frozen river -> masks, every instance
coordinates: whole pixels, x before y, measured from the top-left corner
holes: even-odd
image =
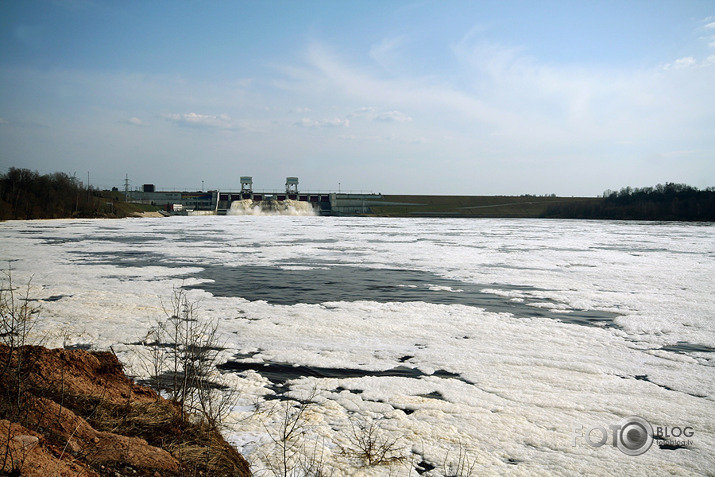
[[[183,286],[205,320],[217,320],[224,349],[220,357],[223,382],[241,392],[224,434],[244,453],[259,476],[272,456],[274,417],[255,412],[288,399],[312,399],[303,429],[306,453],[319,451],[324,467],[338,475],[442,475],[454,473],[460,453],[475,464],[474,475],[713,475],[715,461],[715,226],[696,224],[542,220],[397,219],[264,216],[214,216],[153,219],[22,221],[0,223],[0,257],[6,270],[9,262],[15,284],[31,282],[30,294],[43,305],[34,333],[49,346],[112,347],[133,374],[141,375],[142,341],[176,286]],[[394,453],[403,458],[389,465],[365,466],[351,454],[355,422],[376,422],[382,435],[395,441]],[[655,439],[649,449],[634,456],[614,445],[614,427],[630,416],[641,416],[653,429],[679,433],[679,438]]]

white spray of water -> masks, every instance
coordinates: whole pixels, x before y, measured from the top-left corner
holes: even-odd
[[[280,201],[273,200],[263,201],[254,201],[250,199],[239,200],[233,201],[226,215],[242,215],[265,216],[285,215],[292,216],[315,216],[317,214],[311,203],[303,201],[288,200]]]

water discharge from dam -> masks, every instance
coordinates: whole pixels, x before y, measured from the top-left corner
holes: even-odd
[[[314,216],[318,215],[310,202],[291,200],[284,200],[280,201],[274,200],[268,200],[254,201],[250,199],[245,199],[241,200],[235,200],[231,202],[231,206],[226,215],[274,216],[276,215],[299,216]]]

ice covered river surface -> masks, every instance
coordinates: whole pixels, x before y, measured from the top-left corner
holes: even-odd
[[[176,286],[184,286],[203,319],[219,320],[222,380],[240,393],[224,435],[244,453],[257,475],[273,475],[265,467],[275,445],[271,437],[279,418],[254,411],[289,398],[313,400],[302,425],[305,452],[319,455],[325,469],[336,475],[453,475],[461,454],[475,464],[473,475],[715,475],[715,226],[698,224],[581,221],[218,216],[151,219],[18,221],[0,223],[0,259],[11,266],[15,285],[32,278],[30,294],[43,308],[33,332],[49,346],[112,347],[131,373],[141,376],[142,341]],[[628,416],[640,416],[653,426],[680,434],[679,439],[656,439],[646,452],[632,457],[615,446],[612,427]],[[395,452],[405,458],[390,465],[367,466],[354,455],[356,422],[377,422],[382,436],[396,440]]]

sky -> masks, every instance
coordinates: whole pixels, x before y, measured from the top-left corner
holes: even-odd
[[[0,5],[0,173],[11,167],[70,174],[99,188],[123,187],[126,176],[132,189],[151,182],[159,189],[204,190],[238,190],[241,176],[252,176],[255,190],[283,189],[286,176],[299,176],[301,191],[359,191],[392,194],[500,195],[543,194],[596,196],[608,189],[650,186],[671,181],[703,188],[715,185],[715,0],[543,1],[490,0],[264,1],[1,0]]]

